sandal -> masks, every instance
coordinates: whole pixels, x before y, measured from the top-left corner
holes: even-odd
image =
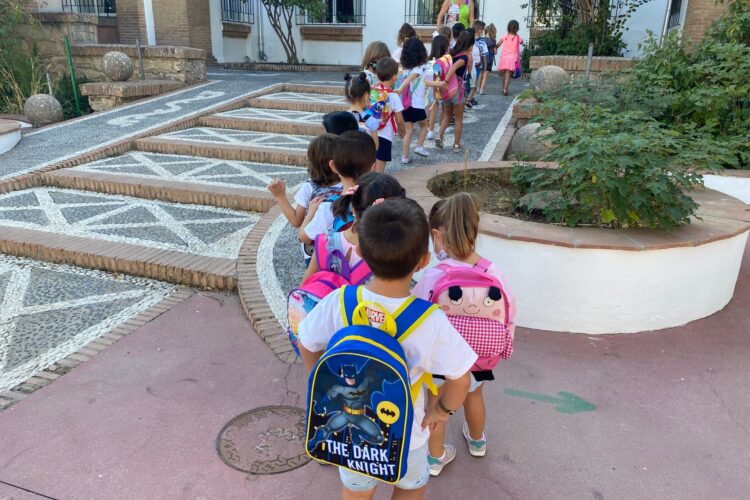
[[[461,145],[457,144],[455,144],[452,149],[453,152],[455,153],[459,153],[463,150],[462,149]]]
[[[439,149],[443,149],[444,146],[443,141],[441,138],[436,138],[435,141],[435,146]]]

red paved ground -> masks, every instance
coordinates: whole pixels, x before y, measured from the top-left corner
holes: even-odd
[[[485,459],[472,459],[461,444],[459,418],[452,423],[451,440],[459,447],[459,459],[430,484],[428,498],[443,499],[565,498],[670,499],[708,498],[745,499],[750,491],[750,399],[748,367],[750,356],[750,254],[747,250],[735,299],[724,311],[708,319],[669,331],[626,336],[598,337],[520,331],[515,357],[498,370],[499,379],[488,387],[490,416],[490,451]],[[8,483],[60,499],[243,498],[329,498],[337,496],[336,471],[313,464],[283,475],[248,477],[227,467],[215,456],[215,435],[228,420],[248,409],[269,404],[298,404],[296,394],[286,394],[284,379],[290,369],[277,362],[248,325],[234,296],[198,294],[0,415],[0,498],[39,498],[2,483]],[[597,405],[597,411],[570,415],[556,412],[552,405],[506,396],[506,387],[552,395],[567,390]],[[299,365],[289,373],[289,387],[302,391],[304,378]]]

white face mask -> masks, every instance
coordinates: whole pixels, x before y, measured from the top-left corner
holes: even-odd
[[[441,250],[435,253],[436,260],[443,261],[449,258],[449,256],[445,250]]]

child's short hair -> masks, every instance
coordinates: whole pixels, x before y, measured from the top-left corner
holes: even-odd
[[[479,215],[478,202],[473,195],[466,193],[457,193],[446,199],[438,201],[431,209],[429,219],[430,230],[440,230],[444,235],[444,242],[447,249],[459,259],[467,259],[475,250],[475,245],[478,233],[479,223]]]
[[[380,200],[384,200],[392,198],[401,198],[405,197],[405,190],[395,178],[387,174],[376,172],[369,172],[360,177],[358,181],[357,188],[352,195],[343,195],[334,202],[332,208],[334,216],[345,216],[349,207],[357,220],[361,220],[364,213],[367,209]]]
[[[424,212],[416,201],[404,198],[393,198],[372,207],[365,212],[357,227],[361,255],[376,277],[387,280],[401,279],[410,276],[428,251],[429,239],[429,227]]]
[[[485,35],[489,38],[493,40],[496,40],[497,34],[497,29],[493,23],[490,23],[486,28]]]
[[[487,24],[480,20],[475,20],[475,21],[472,26],[472,28],[476,31],[474,32],[479,32],[484,31],[486,25]]]
[[[507,26],[507,30],[509,34],[510,33],[514,35],[517,34],[518,31],[520,27],[518,21],[514,20],[510,20]]]
[[[456,57],[458,55],[471,49],[471,48],[475,43],[475,38],[473,33],[469,30],[464,30],[459,36],[454,46],[450,52],[452,57]]]
[[[397,44],[401,46],[405,41],[409,39],[417,36],[416,29],[408,23],[404,23],[399,30],[397,38]]]
[[[374,41],[369,44],[364,53],[362,64],[362,70],[367,69],[374,70],[377,61],[385,57],[390,57],[391,55],[389,48],[384,42],[378,41]]]
[[[358,130],[346,132],[337,137],[334,148],[333,158],[333,162],[340,177],[344,177],[356,180],[361,176],[370,171],[376,160],[376,152],[375,143],[372,137],[368,134]]]
[[[348,73],[346,73],[344,78],[346,82],[345,87],[345,94],[348,101],[352,103],[358,102],[362,99],[364,95],[370,95],[371,88],[366,73],[361,72],[357,75],[353,76]]]
[[[338,111],[336,112],[331,112],[324,115],[323,122],[324,127],[327,133],[333,134],[338,136],[348,131],[359,130],[359,123],[352,113],[345,111]]]
[[[438,34],[443,36],[449,40],[451,40],[450,39],[452,35],[452,31],[450,27],[446,26],[442,26],[442,27],[438,29]]]
[[[458,39],[459,35],[467,28],[461,23],[456,23],[452,26],[451,31],[451,33],[454,40]]]
[[[380,82],[385,82],[389,81],[397,75],[399,71],[399,67],[397,62],[390,57],[384,57],[378,61],[375,70],[377,76]]]
[[[409,38],[404,44],[400,60],[401,65],[406,69],[410,69],[424,65],[427,61],[427,52],[423,42],[416,38]]]
[[[437,59],[449,52],[450,48],[450,43],[448,38],[441,35],[439,35],[433,38],[430,56],[431,59]]]
[[[308,173],[312,181],[319,185],[326,186],[339,182],[339,177],[331,169],[329,164],[334,155],[335,147],[337,136],[329,133],[325,133],[318,136],[310,142],[307,152],[308,162]]]

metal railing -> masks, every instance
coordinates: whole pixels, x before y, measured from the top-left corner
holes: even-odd
[[[667,30],[671,30],[671,29],[680,25],[682,9],[682,0],[671,0],[670,5],[669,13],[668,15]]]
[[[63,0],[62,3],[63,11],[79,13],[96,14],[102,17],[111,17],[116,16],[116,0]]]
[[[366,18],[365,14],[366,0],[326,0],[326,5],[325,12],[321,15],[315,16],[303,11],[298,11],[297,20],[297,25],[329,25],[334,24],[357,25],[365,25]]]
[[[407,0],[406,5],[405,22],[415,26],[435,26],[437,23],[437,16],[443,2],[442,0]]]
[[[254,15],[253,6],[254,0],[221,0],[222,14],[222,21],[244,24],[254,24]]]

